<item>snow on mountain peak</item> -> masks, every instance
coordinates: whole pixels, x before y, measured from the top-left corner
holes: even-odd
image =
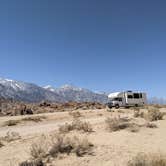
[[[80,91],[84,89],[77,87],[73,85],[67,84],[64,85],[60,87],[60,89],[69,90],[73,90]]]
[[[55,88],[50,85],[45,86],[43,88],[47,90],[49,90],[53,92],[57,91],[55,89]]]
[[[4,85],[8,87],[10,87],[17,91],[18,90],[24,90],[25,88],[25,83],[22,82],[9,79],[6,79],[0,78],[0,84]]]

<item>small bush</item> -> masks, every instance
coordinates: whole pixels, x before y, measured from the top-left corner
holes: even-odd
[[[125,111],[121,109],[119,109],[118,112],[121,113],[125,113]]]
[[[125,122],[127,121],[122,118],[108,118],[105,120],[107,128],[109,131],[116,131],[127,128],[131,125],[130,124],[129,122]]]
[[[46,117],[44,116],[36,116],[32,117],[26,117],[21,120],[25,121],[29,121],[40,122],[44,119],[46,119]]]
[[[0,140],[0,148],[4,146],[4,145]]]
[[[88,122],[82,122],[82,121],[78,119],[74,119],[72,123],[70,124],[66,123],[63,125],[59,127],[59,131],[62,133],[71,132],[69,131],[75,130],[87,132],[92,132],[93,130],[91,124]]]
[[[71,131],[74,130],[72,125],[68,123],[64,123],[66,124],[60,126],[59,128],[59,132],[62,133],[66,133]]]
[[[18,124],[19,122],[20,124],[20,120],[9,120],[5,122],[3,126],[14,126]]]
[[[49,152],[49,154],[53,157],[57,157],[58,153],[65,153],[69,154],[73,148],[73,143],[72,143],[70,138],[68,136],[67,138],[61,135],[56,135],[53,137],[53,141],[52,146]]]
[[[139,108],[136,107],[134,110],[134,116],[135,118],[139,117],[144,118],[144,112],[141,112]]]
[[[25,161],[20,163],[19,166],[44,166],[44,164],[42,160],[40,159],[33,161]]]
[[[83,156],[85,154],[92,154],[91,150],[93,149],[91,149],[93,146],[94,145],[87,140],[89,139],[83,138],[85,139],[80,139],[77,137],[72,138],[75,140],[75,145],[73,149],[73,152],[78,156]]]
[[[65,137],[62,135],[55,135],[54,137],[53,144],[49,152],[49,153],[52,157],[56,157],[59,153],[65,153],[67,154],[74,153],[78,156],[83,156],[85,154],[90,154],[92,146],[94,145],[92,144],[85,138],[81,139],[75,136],[73,137]]]
[[[41,159],[47,157],[50,146],[50,138],[45,136],[46,135],[42,135],[38,140],[38,141],[33,143],[30,148],[30,156],[34,159]]]
[[[71,116],[74,118],[78,118],[82,116],[80,112],[78,111],[70,111],[69,114]]]
[[[11,142],[16,140],[21,139],[21,137],[18,132],[7,132],[6,135],[7,136],[1,137],[1,140],[7,142]]]
[[[157,125],[153,123],[148,122],[146,125],[147,128],[157,128]]]
[[[132,132],[138,132],[139,130],[139,125],[135,124],[136,123],[131,123],[128,128],[129,131]]]
[[[137,124],[129,122],[130,119],[126,118],[122,118],[118,117],[120,118],[108,118],[105,120],[106,124],[106,129],[107,129],[111,132],[120,130],[124,129],[128,129],[128,131],[133,132],[137,132],[139,131],[139,127],[141,127]]]
[[[80,131],[81,130],[85,132],[92,132],[93,130],[91,124],[88,122],[84,122],[78,119],[75,119],[72,123],[73,129],[76,130]]]
[[[139,154],[130,161],[128,162],[128,166],[166,166],[166,157],[164,157],[160,155],[151,155],[141,154],[141,153]]]
[[[160,112],[159,109],[155,108],[150,108],[152,109],[149,109],[147,114],[145,118],[146,118],[150,121],[154,121],[161,120],[163,119],[164,113]]]
[[[153,107],[158,109],[163,108],[163,106],[158,104],[154,104],[156,105],[153,105]]]

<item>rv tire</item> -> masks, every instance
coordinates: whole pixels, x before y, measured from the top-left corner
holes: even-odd
[[[119,107],[118,103],[116,106],[115,104],[115,108],[118,109]]]

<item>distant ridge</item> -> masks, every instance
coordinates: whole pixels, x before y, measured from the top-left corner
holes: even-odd
[[[47,86],[42,87],[32,83],[28,83],[20,81],[12,80],[10,79],[0,78],[0,97],[2,97],[8,99],[8,98],[21,101],[28,102],[39,102],[45,100],[55,102],[65,102],[69,101],[86,102],[95,102],[106,103],[108,99],[106,95],[93,92],[87,89],[81,88],[71,85],[67,84],[59,88],[55,88],[49,85]]]

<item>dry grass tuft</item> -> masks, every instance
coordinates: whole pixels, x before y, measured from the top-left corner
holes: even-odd
[[[4,146],[5,145],[1,142],[3,141],[0,141],[0,148]]]
[[[163,105],[155,104],[154,103],[153,107],[158,109],[163,108]]]
[[[77,118],[82,117],[81,113],[78,111],[70,111],[69,114],[71,116],[74,118]]]
[[[139,110],[134,110],[134,117],[139,117],[144,118],[149,121],[153,121],[162,120],[164,115],[166,114],[161,112],[160,111],[158,108],[152,107],[148,107],[148,108],[147,112],[142,112]]]
[[[153,123],[148,122],[145,126],[148,128],[157,128],[157,125]]]
[[[130,123],[122,118],[108,118],[104,121],[106,122],[106,126],[109,131],[116,131],[127,128],[130,126]]]
[[[43,135],[39,140],[38,138],[38,141],[32,144],[30,148],[30,154],[33,159],[39,159],[44,158],[48,155],[47,154],[49,147],[49,142],[47,137]]]
[[[9,120],[5,122],[3,126],[14,126],[18,124],[19,122],[20,124],[20,120]]]
[[[121,109],[120,110],[119,108],[117,112],[121,113],[125,113],[125,111]]]
[[[58,155],[59,154],[64,153],[69,155],[70,153],[74,153],[78,156],[82,156],[85,154],[91,154],[92,152],[92,148],[93,144],[89,142],[87,138],[80,138],[76,136],[70,137],[65,136],[67,135],[59,134],[55,134],[47,138],[43,136],[38,142],[32,144],[30,150],[30,154],[33,160],[34,159],[46,159],[50,157],[57,157]]]
[[[76,130],[86,132],[91,132],[93,131],[92,126],[89,122],[84,122],[78,119],[74,119],[72,123],[71,124],[67,123],[66,123],[63,125],[59,127],[59,132],[62,133],[71,132],[69,131]]]
[[[127,128],[129,131],[134,132],[138,132],[139,130],[139,125],[138,125],[134,123],[129,122],[129,119],[123,118],[107,118],[105,121],[106,125],[106,129],[107,129],[111,132],[120,130],[125,129]]]
[[[62,135],[55,135],[54,138],[53,145],[49,152],[49,153],[52,157],[56,157],[59,153],[65,153],[67,154],[74,153],[78,156],[83,156],[85,154],[91,154],[91,152],[93,144],[89,142],[87,138],[85,138],[81,139],[75,136],[73,137],[65,137]]]
[[[1,136],[1,140],[7,142],[11,142],[16,140],[21,139],[21,137],[18,132],[7,132],[6,136],[2,137]]]
[[[33,117],[26,117],[20,120],[9,120],[5,122],[4,122],[3,126],[5,127],[6,126],[14,126],[24,121],[31,121],[36,122],[40,122],[45,119],[47,118],[44,116],[35,116]]]
[[[84,122],[78,119],[75,119],[72,123],[73,128],[76,130],[81,131],[79,130],[86,132],[92,132],[93,131],[92,126],[89,122]]]
[[[135,118],[139,117],[144,118],[144,112],[141,112],[139,108],[136,107],[134,110],[134,116]]]
[[[26,117],[21,120],[26,121],[40,122],[44,120],[45,119],[47,118],[44,116],[32,116],[34,117],[30,116],[32,117]]]
[[[32,161],[25,161],[20,163],[19,166],[45,166],[42,160],[40,159]]]
[[[128,166],[166,166],[166,157],[159,155],[150,155],[142,154],[138,154],[137,156],[132,159],[132,160],[128,162]]]
[[[140,126],[134,123],[130,123],[129,127],[128,128],[129,131],[132,132],[138,132],[140,128]]]
[[[164,113],[160,112],[160,110],[156,108],[152,108],[148,110],[148,112],[145,116],[145,118],[149,120],[149,121],[153,121],[162,120],[164,115],[166,115]]]

